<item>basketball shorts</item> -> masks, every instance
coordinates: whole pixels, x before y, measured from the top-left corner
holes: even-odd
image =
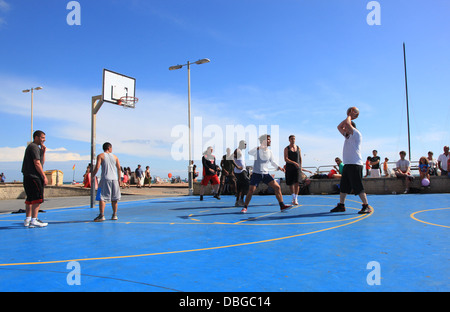
[[[102,179],[100,182],[99,186],[100,190],[100,198],[98,198],[102,201],[116,201],[120,200],[121,196],[120,187],[118,180],[110,180]]]
[[[364,191],[364,187],[362,182],[362,178],[363,166],[359,165],[351,164],[347,164],[349,165],[344,165],[343,171],[340,183],[340,192],[342,193],[349,194],[353,191],[354,194],[357,195]]]
[[[265,174],[253,173],[251,176],[250,181],[250,185],[255,186],[257,186],[262,182],[266,184],[268,184],[273,181],[274,181],[274,178],[269,174]]]
[[[44,198],[44,187],[43,182],[41,178],[29,176],[27,175],[28,176],[24,176],[23,183],[24,188],[26,195],[25,205],[26,204],[39,204],[43,202]]]
[[[300,183],[302,180],[302,178],[301,173],[299,168],[287,168],[285,174],[286,181],[286,185],[292,185],[296,183]]]
[[[200,185],[207,186],[210,181],[212,185],[220,184],[220,181],[217,175],[206,175],[208,176],[203,176],[203,178]]]

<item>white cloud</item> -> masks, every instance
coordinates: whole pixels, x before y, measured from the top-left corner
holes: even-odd
[[[10,5],[4,0],[0,0],[0,12],[6,12],[10,10]],[[5,18],[0,16],[0,28],[3,25],[7,24],[6,20]]]
[[[0,147],[0,158],[2,162],[9,162],[22,161],[24,156],[25,149],[24,145],[23,147]]]
[[[84,155],[84,156],[77,153],[68,152],[58,153],[47,152],[46,155],[46,161],[60,162],[71,161],[81,161],[81,160],[85,161],[89,161],[90,159],[90,155]]]
[[[46,154],[46,161],[50,161],[59,162],[69,161],[90,160],[90,155],[81,155],[77,153],[70,152],[63,147],[52,149],[48,148]],[[23,159],[26,147],[24,146],[20,146],[18,147],[0,147],[0,158],[2,162],[19,162],[23,161]]]
[[[0,10],[3,11],[8,11],[10,9],[10,5],[4,0],[0,0]]]

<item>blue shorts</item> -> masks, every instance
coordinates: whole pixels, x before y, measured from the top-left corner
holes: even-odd
[[[274,178],[269,174],[263,174],[253,173],[251,176],[250,182],[249,184],[254,186],[258,186],[260,182],[262,182],[266,184],[268,184],[273,181],[274,181]]]

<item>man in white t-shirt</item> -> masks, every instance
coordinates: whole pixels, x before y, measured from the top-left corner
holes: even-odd
[[[271,144],[271,139],[270,135],[266,134],[259,137],[260,146],[249,151],[249,154],[255,158],[252,175],[250,180],[248,193],[247,193],[243,209],[242,208],[241,213],[247,213],[247,209],[253,194],[260,182],[263,182],[273,189],[280,206],[280,211],[284,211],[292,206],[284,204],[280,185],[277,182],[269,173],[269,165],[271,165],[277,169],[285,172],[285,169],[279,166],[274,160],[272,152],[269,148]]]
[[[444,146],[444,153],[439,156],[438,159],[438,167],[441,172],[441,176],[447,176],[449,171],[448,164],[448,163],[450,156],[449,150],[449,146]]]
[[[330,212],[345,212],[345,199],[347,195],[353,191],[355,195],[359,195],[363,203],[362,208],[358,213],[363,214],[371,213],[372,211],[369,205],[362,181],[363,160],[361,154],[361,145],[362,135],[356,128],[355,124],[352,120],[356,119],[359,115],[359,111],[356,107],[352,107],[347,110],[347,118],[342,121],[338,126],[338,130],[345,138],[343,150],[343,160],[344,166],[340,184],[340,202]]]
[[[397,178],[404,179],[405,181],[406,186],[405,190],[405,194],[409,192],[409,188],[410,182],[415,178],[411,175],[410,164],[409,160],[405,160],[406,152],[402,150],[399,154],[400,156],[400,160],[398,160],[396,164],[396,169],[395,167],[394,172],[397,177]]]

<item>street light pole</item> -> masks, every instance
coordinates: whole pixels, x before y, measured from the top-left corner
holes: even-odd
[[[34,90],[39,90],[44,89],[41,87],[37,87],[29,89],[28,89],[21,91],[24,93],[32,92],[31,93],[31,136],[31,142],[35,141],[34,140],[33,135],[33,98]]]
[[[193,176],[192,153],[192,146],[191,141],[192,137],[191,130],[191,93],[190,70],[190,66],[192,63],[188,60],[187,64],[181,65],[177,65],[169,67],[169,70],[175,70],[180,69],[184,66],[187,66],[188,78],[188,118],[189,140],[189,158],[188,173],[188,177],[189,195],[192,196],[193,194]],[[205,59],[201,59],[193,63],[198,65],[208,63],[211,61],[206,58]]]
[[[188,80],[188,117],[189,139],[189,153],[188,174],[188,178],[189,196],[193,196],[193,173],[192,156],[191,133],[191,92],[190,71],[190,63],[188,60],[187,64]]]

